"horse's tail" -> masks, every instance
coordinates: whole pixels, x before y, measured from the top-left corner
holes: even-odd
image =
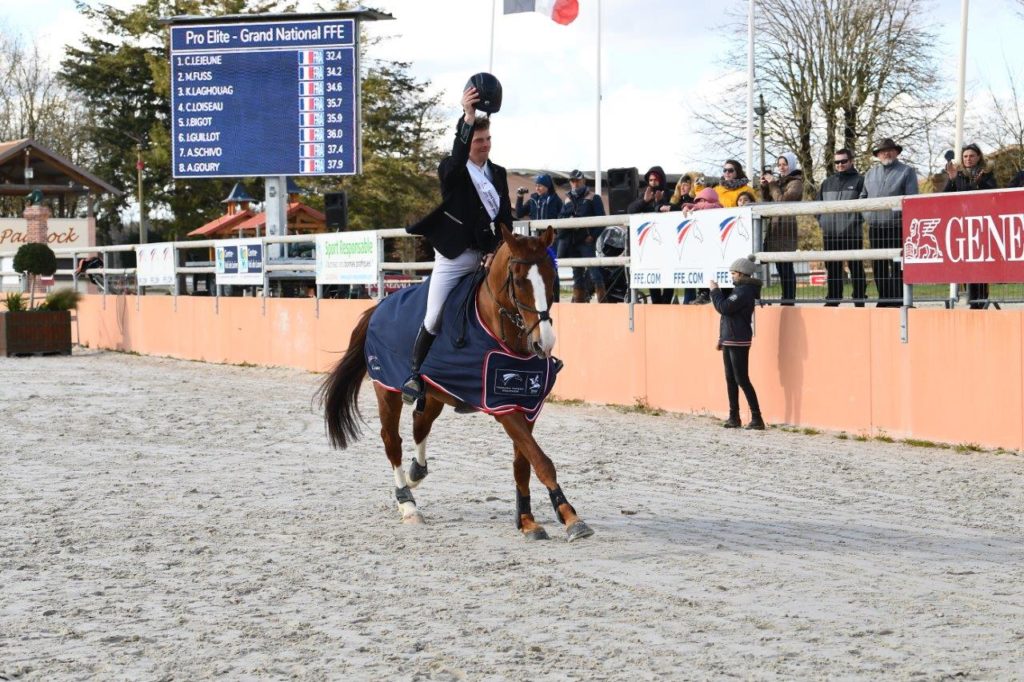
[[[370,319],[376,307],[366,311],[360,319],[352,333],[349,346],[344,355],[324,380],[318,392],[320,405],[324,408],[324,417],[330,444],[336,448],[345,448],[359,437],[361,430],[360,424],[362,420],[358,405],[358,396],[367,368],[364,349]]]

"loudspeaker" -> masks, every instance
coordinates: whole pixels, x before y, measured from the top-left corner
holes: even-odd
[[[347,230],[348,221],[347,210],[347,193],[343,191],[325,193],[324,198],[326,225],[329,230],[338,231],[342,231]]]
[[[609,169],[607,173],[609,186],[608,194],[609,198],[609,215],[625,214],[630,203],[636,199],[639,191],[639,175],[636,167]]]

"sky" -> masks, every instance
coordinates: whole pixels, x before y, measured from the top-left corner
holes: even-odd
[[[502,16],[501,1],[497,0],[491,65],[492,3],[488,0],[371,0],[365,4],[395,16],[395,21],[367,22],[363,29],[368,35],[384,39],[369,56],[412,62],[411,73],[445,94],[443,114],[453,121],[460,113],[460,93],[470,74],[490,69],[504,85],[503,108],[492,120],[493,160],[512,169],[594,170],[598,154],[597,113],[598,6],[601,14],[600,162],[601,168],[664,166],[668,172],[714,171],[726,157],[745,158],[745,148],[710,150],[700,139],[692,111],[703,101],[717,97],[729,84],[745,78],[745,73],[730,73],[725,63],[729,50],[738,48],[737,31],[746,29],[729,22],[729,11],[745,23],[747,0],[719,0],[713,5],[697,0],[581,0],[577,21],[564,27],[535,12]],[[968,54],[968,118],[990,91],[1005,92],[1007,63],[1024,75],[1024,57],[1019,48],[1020,35],[1024,35],[1024,5],[1017,0],[974,0],[970,7]],[[74,0],[0,0],[0,27],[37,41],[57,66],[63,44],[75,43],[86,25],[76,12]],[[961,0],[932,0],[932,12],[938,32],[939,70],[948,74],[950,95],[955,92],[959,51]],[[301,10],[316,10],[316,0],[299,0]],[[104,0],[108,4],[128,8],[133,0]]]

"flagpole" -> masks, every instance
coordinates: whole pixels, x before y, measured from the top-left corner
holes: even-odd
[[[595,195],[600,197],[602,192],[601,149],[601,102],[602,98],[601,83],[601,0],[597,0],[597,28],[596,51],[596,153],[595,188]]]
[[[748,7],[748,73],[747,106],[746,149],[746,164],[747,172],[753,177],[753,159],[754,85],[754,0],[749,0]]]
[[[493,73],[494,54],[495,22],[496,5],[498,0],[492,0],[492,14],[491,21],[490,44],[490,53],[488,71],[489,73]]]
[[[957,97],[954,150],[959,157],[963,144],[963,126],[965,111],[965,79],[968,26],[969,0],[962,0],[961,13],[961,29],[960,50],[958,72],[958,92]],[[956,301],[959,297],[958,284],[950,283],[950,301]]]

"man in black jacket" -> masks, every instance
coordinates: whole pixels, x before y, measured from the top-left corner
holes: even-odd
[[[440,328],[442,310],[447,296],[462,276],[489,265],[500,239],[497,224],[513,225],[506,169],[488,160],[491,147],[490,118],[476,116],[476,105],[481,99],[476,87],[469,87],[462,95],[464,115],[459,121],[451,154],[440,163],[438,172],[441,186],[442,204],[420,221],[406,230],[410,233],[425,236],[435,250],[435,266],[430,278],[425,318],[414,343],[411,361],[411,375],[403,386],[403,399],[410,404],[422,397],[424,389],[419,370]]]
[[[853,165],[853,153],[844,147],[834,153],[834,173],[826,178],[819,189],[816,197],[818,201],[835,201],[859,199],[863,191],[864,179]],[[863,245],[863,218],[860,212],[822,214],[817,217],[822,231],[824,251],[861,249]],[[838,306],[843,297],[843,261],[826,261],[827,283],[826,306]],[[856,307],[863,307],[866,296],[866,280],[863,261],[851,260],[848,264],[853,288],[852,297]]]

